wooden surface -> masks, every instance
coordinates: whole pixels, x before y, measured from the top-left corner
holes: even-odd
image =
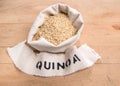
[[[62,0],[29,0],[0,0],[0,86],[53,86],[120,86],[120,0],[66,0],[60,1]],[[6,51],[6,47],[13,46],[22,41],[26,39],[29,30],[36,17],[41,10],[52,4],[59,2],[65,3],[76,9],[81,12],[82,15],[85,22],[85,26],[80,39],[77,44],[77,46],[79,46],[84,43],[86,43],[94,49],[101,55],[102,59],[96,62],[96,64],[90,68],[83,70],[67,76],[59,77],[54,77],[46,78],[33,76],[25,74],[17,69],[9,57]]]

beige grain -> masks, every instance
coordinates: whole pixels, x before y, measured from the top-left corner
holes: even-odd
[[[66,40],[76,34],[77,30],[72,24],[72,23],[69,19],[67,15],[62,13],[57,14],[52,16],[48,16],[44,19],[46,19],[42,26],[40,26],[36,34],[34,35],[33,40],[37,40],[41,37],[44,37],[46,40],[55,45],[58,45],[62,42]]]

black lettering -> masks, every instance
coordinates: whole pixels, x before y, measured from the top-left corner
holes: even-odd
[[[69,58],[66,62],[66,67],[67,67],[71,64],[71,60]]]
[[[81,61],[76,54],[74,56],[80,61]]]
[[[74,56],[73,58],[73,62],[74,64],[78,61],[77,60]]]
[[[55,66],[53,61],[52,64],[52,69],[55,69]]]
[[[44,64],[44,68],[48,70],[51,68],[51,64],[52,63],[48,62],[45,61]],[[48,63],[48,65],[46,64]]]
[[[59,64],[61,63],[57,63],[57,70],[59,70],[61,66],[62,69],[66,68],[65,67],[65,63]]]
[[[81,61],[80,60],[77,56],[76,53],[73,58],[73,61],[74,65],[77,61]]]
[[[41,60],[40,62],[39,60],[36,65],[36,68],[39,68],[41,71],[42,64]]]

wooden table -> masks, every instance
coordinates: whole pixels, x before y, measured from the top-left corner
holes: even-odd
[[[37,0],[0,0],[0,86],[53,86],[120,86],[120,0],[67,0]],[[17,69],[14,65],[12,61],[9,57],[6,51],[6,47],[11,47],[22,41],[26,39],[29,30],[36,17],[41,10],[52,4],[56,3],[59,2],[65,3],[76,9],[81,12],[82,15],[85,22],[85,26],[80,39],[77,43],[77,47],[84,43],[86,43],[91,47],[94,49],[101,55],[102,59],[97,61],[95,65],[90,68],[83,70],[67,76],[59,77],[54,77],[46,78],[33,76],[25,74]]]

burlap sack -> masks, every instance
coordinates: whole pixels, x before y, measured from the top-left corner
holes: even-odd
[[[46,10],[41,11],[34,23],[30,30],[27,41],[27,43],[33,47],[34,48],[40,51],[46,51],[55,53],[58,52],[65,52],[65,50],[69,47],[74,45],[79,38],[83,27],[83,21],[80,13],[76,10],[72,8],[67,5],[63,4],[54,4],[56,5],[52,5],[45,9]],[[70,20],[73,24],[73,25],[77,30],[78,28],[78,30],[77,34],[67,40],[56,46],[49,42],[44,38],[42,37],[40,38],[36,41],[32,41],[32,39],[35,33],[37,33],[38,27],[44,23],[44,17],[47,15],[52,15],[60,13],[60,12],[65,13],[67,14]]]
[[[64,4],[56,4],[49,7],[41,12],[40,13],[35,21],[35,22],[31,28],[28,37],[27,42],[26,44],[26,40],[22,42],[11,48],[7,48],[8,53],[16,67],[22,71],[28,74],[33,75],[48,77],[49,76],[61,76],[65,75],[70,74],[79,70],[81,70],[89,67],[93,65],[96,61],[96,60],[100,58],[100,56],[91,48],[86,44],[82,45],[78,48],[73,44],[78,40],[80,36],[80,32],[82,31],[83,23],[83,21],[79,12],[72,8]],[[59,45],[57,46],[55,46],[43,38],[40,38],[40,39],[36,41],[32,41],[32,38],[35,33],[36,33],[38,26],[43,24],[45,15],[50,14],[56,14],[60,12],[64,12],[68,14],[69,18],[73,23],[74,26],[78,29],[79,29],[76,35],[70,38]]]

